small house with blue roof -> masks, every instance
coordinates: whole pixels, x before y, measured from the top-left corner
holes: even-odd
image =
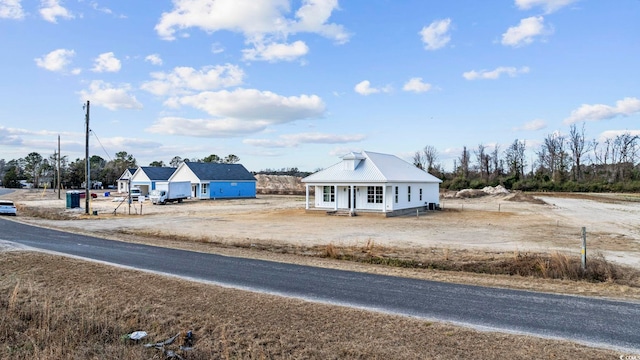
[[[180,164],[173,174],[169,179],[170,182],[177,181],[190,181],[192,188],[192,198],[203,199],[223,199],[256,198],[256,178],[241,164],[212,163],[192,162],[185,162]]]
[[[140,188],[142,196],[148,196],[150,191],[156,189],[156,183],[161,182],[167,182],[176,170],[176,168],[170,167],[139,167],[135,172],[130,179],[130,186]]]
[[[119,178],[118,177],[117,184],[117,188],[119,193],[127,193],[129,190],[129,181],[132,176],[136,172],[137,168],[127,168]]]

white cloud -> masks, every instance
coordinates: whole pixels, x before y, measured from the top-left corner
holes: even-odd
[[[229,64],[220,65],[205,67],[199,70],[189,67],[175,67],[171,73],[159,72],[155,72],[150,75],[154,80],[144,83],[140,88],[156,95],[160,95],[187,93],[193,90],[199,91],[212,90],[225,87],[237,86],[242,84],[244,76],[243,70],[237,66]]]
[[[530,44],[534,41],[534,37],[545,34],[550,32],[550,30],[545,29],[544,23],[544,19],[541,15],[527,18],[521,20],[518,26],[510,27],[502,36],[502,45],[516,47]]]
[[[121,109],[142,109],[142,104],[138,102],[134,95],[130,95],[131,88],[129,84],[124,84],[119,87],[115,87],[108,83],[99,80],[95,80],[90,83],[89,90],[82,90],[80,93],[82,101],[90,100],[92,104],[105,107],[106,108],[113,111]]]
[[[225,51],[224,47],[219,43],[215,42],[217,43],[213,43],[211,47],[211,51],[213,54],[217,54],[221,53]]]
[[[338,0],[303,0],[303,4],[296,13],[297,21],[291,21],[289,32],[293,33],[304,32],[317,33],[326,37],[334,40],[338,43],[346,43],[349,39],[349,35],[341,25],[327,23],[334,9],[338,9]]]
[[[67,65],[71,64],[71,58],[76,55],[74,50],[58,49],[51,52],[40,58],[35,58],[36,65],[47,70],[55,72],[61,72],[65,71]]]
[[[14,129],[8,128],[6,128],[2,126],[0,126],[0,145],[12,145],[10,146],[21,145],[23,142],[23,138],[15,134]]]
[[[242,50],[244,60],[255,61],[260,60],[274,62],[282,60],[287,61],[292,61],[307,54],[309,50],[308,46],[302,41],[296,41],[292,44],[278,43],[266,44],[257,43],[253,49],[246,49]]]
[[[152,54],[145,57],[145,61],[149,62],[154,65],[162,65],[163,63],[163,61],[159,54]]]
[[[264,121],[244,121],[237,119],[190,119],[175,117],[164,117],[155,122],[153,125],[146,129],[150,133],[199,137],[214,138],[235,137],[258,132],[267,128],[269,124]]]
[[[144,139],[135,138],[115,137],[109,138],[100,138],[100,144],[108,149],[113,149],[116,151],[120,151],[123,149],[133,149],[137,150],[146,149],[156,149],[161,148],[162,144],[155,141]]]
[[[266,120],[271,124],[288,122],[303,119],[323,117],[325,110],[325,105],[321,98],[315,95],[305,95],[285,97],[268,91],[260,91],[253,89],[238,89],[231,92],[224,90],[216,92],[203,92],[196,95],[182,97],[177,99],[176,104],[189,106],[206,112],[212,116],[249,120]]]
[[[608,139],[614,139],[619,136],[621,136],[627,134],[632,136],[636,136],[640,137],[640,130],[608,130],[601,133],[598,139],[601,141],[604,141]]]
[[[417,78],[412,78],[404,84],[403,89],[405,91],[410,91],[418,93],[425,92],[426,92],[432,89],[432,85],[427,83],[422,82],[422,78],[416,77]]]
[[[243,143],[255,146],[271,148],[296,147],[302,144],[310,143],[319,144],[335,144],[356,142],[361,141],[367,137],[362,134],[346,135],[330,134],[314,132],[315,133],[305,133],[281,135],[278,140],[264,139],[247,139],[243,140]]]
[[[615,106],[611,106],[602,104],[596,104],[592,105],[586,104],[581,105],[578,109],[572,111],[571,115],[563,121],[566,124],[571,124],[583,121],[597,121],[609,119],[619,116],[629,116],[635,114],[640,113],[640,99],[631,97],[628,97],[621,100],[617,101]]]
[[[169,99],[164,105],[171,106],[189,106],[207,113],[213,118],[207,119],[190,119],[175,117],[167,117],[160,119],[147,130],[152,133],[173,134],[203,137],[227,137],[238,136],[267,130],[271,126],[305,119],[322,117],[325,112],[325,104],[317,95],[306,95],[285,97],[271,92],[248,89],[238,89],[232,92],[224,90],[216,92],[205,92],[195,95]]]
[[[380,88],[373,88],[368,80],[365,80],[355,85],[357,86],[354,87],[354,91],[359,94],[367,96],[368,95],[376,93],[384,92],[386,93],[391,92],[392,88],[388,85],[384,87]]]
[[[94,66],[91,71],[98,72],[118,72],[121,68],[121,64],[120,60],[116,58],[113,52],[104,53],[99,55],[94,61]]]
[[[349,35],[340,24],[328,23],[331,13],[338,8],[338,0],[302,0],[301,6],[295,13],[295,18],[287,18],[286,14],[290,13],[290,0],[192,0],[190,1],[174,1],[174,9],[170,12],[163,13],[155,28],[159,36],[166,40],[175,40],[177,32],[192,28],[198,28],[208,33],[224,30],[242,33],[245,37],[247,43],[253,45],[254,49],[249,50],[249,59],[252,51],[256,51],[255,59],[269,59],[273,61],[281,59],[278,55],[283,53],[287,54],[283,59],[287,60],[296,55],[305,54],[309,50],[304,50],[305,44],[296,42],[283,48],[273,44],[284,45],[288,37],[297,33],[314,33],[332,39],[338,43],[344,43],[348,41]],[[274,53],[259,57],[261,47],[272,49]]]
[[[72,19],[76,17],[67,9],[61,5],[61,0],[41,0],[40,10],[39,11],[43,19],[52,23],[57,23],[58,18],[68,19]]]
[[[428,26],[424,27],[419,33],[421,36],[427,50],[435,50],[443,47],[450,41],[450,37],[449,33],[451,21],[448,17],[447,19],[437,20],[433,22]]]
[[[510,77],[515,77],[519,74],[524,74],[529,72],[531,70],[526,66],[519,69],[515,67],[499,67],[491,71],[485,70],[476,71],[474,70],[463,73],[463,77],[468,80],[487,79],[494,80],[499,78],[502,74],[506,74]]]
[[[539,119],[535,119],[533,120],[528,122],[519,127],[514,128],[514,130],[519,131],[535,131],[540,130],[546,128],[547,124],[545,120]]]
[[[13,19],[23,19],[25,15],[21,5],[21,0],[0,0],[0,18]]]
[[[518,8],[522,10],[528,10],[534,7],[538,6],[543,8],[547,14],[557,11],[561,8],[571,4],[578,0],[515,0],[515,3]]]

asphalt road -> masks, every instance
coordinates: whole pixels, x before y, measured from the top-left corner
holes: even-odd
[[[31,247],[110,263],[243,289],[305,299],[312,301],[349,306],[434,320],[445,321],[482,329],[526,334],[551,338],[558,338],[633,353],[640,353],[640,303],[609,300],[453,284],[312,267],[163,248],[108,240],[35,227],[0,218],[0,240],[25,245]]]

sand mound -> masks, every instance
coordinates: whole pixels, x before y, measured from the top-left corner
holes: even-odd
[[[458,191],[455,195],[456,198],[473,198],[485,196],[507,195],[511,192],[505,188],[501,185],[499,185],[494,187],[488,186],[481,189],[465,189]]]

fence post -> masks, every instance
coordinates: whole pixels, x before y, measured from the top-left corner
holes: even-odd
[[[582,227],[582,243],[581,258],[581,262],[582,270],[586,272],[586,252],[587,248],[586,243],[586,227]]]

